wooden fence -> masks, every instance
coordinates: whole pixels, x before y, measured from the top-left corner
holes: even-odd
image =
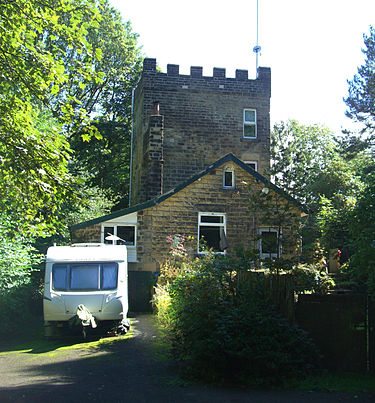
[[[252,272],[238,273],[238,281],[247,281],[255,284],[258,278],[264,285],[264,289],[278,311],[290,321],[296,323],[301,328],[308,332],[323,357],[322,364],[327,369],[343,371],[375,371],[375,296],[371,297],[355,294],[330,294],[326,295],[314,294],[299,294],[295,293],[293,280],[292,276],[284,274],[276,275]]]
[[[298,301],[296,305],[296,322],[300,327],[308,332],[323,356],[323,364],[325,368],[343,371],[360,371],[375,370],[375,303],[373,299],[364,295],[353,294],[333,295],[326,295],[308,294],[298,296]]]
[[[266,274],[263,272],[239,272],[237,276],[238,282],[249,282],[254,284],[258,281],[262,281],[264,288],[265,294],[269,297],[276,309],[292,323],[295,317],[295,305],[294,284],[292,276],[287,274]]]

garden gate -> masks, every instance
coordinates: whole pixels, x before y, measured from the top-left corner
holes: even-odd
[[[329,369],[345,371],[364,371],[375,368],[375,300],[365,295],[346,294],[336,295],[300,294],[296,307],[296,321],[300,327],[308,332],[323,356],[323,366]]]

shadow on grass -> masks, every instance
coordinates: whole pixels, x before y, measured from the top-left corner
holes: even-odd
[[[18,353],[35,354],[42,354],[64,349],[65,350],[70,348],[74,349],[85,348],[101,348],[133,336],[131,330],[127,335],[111,337],[105,330],[101,331],[94,331],[90,328],[85,339],[81,327],[64,329],[58,336],[51,338],[46,338],[44,334],[44,326],[41,318],[37,318],[28,324],[24,324],[23,330],[4,336],[0,336],[0,356],[5,355]]]
[[[150,334],[152,327],[152,321],[148,316],[140,320],[136,319],[131,321],[133,330],[126,335],[85,342],[78,342],[76,351],[68,351],[75,348],[75,339],[54,341],[45,341],[38,336],[34,339],[29,341],[27,346],[19,343],[14,356],[9,348],[3,357],[0,353],[0,361],[3,366],[3,374],[0,365],[0,376],[2,380],[2,386],[0,390],[0,401],[25,401],[30,402],[51,401],[55,402],[78,401],[123,401],[127,400],[145,402],[152,401],[170,401],[170,389],[177,390],[176,397],[181,394],[180,387],[174,383],[175,371],[169,369],[169,362],[157,360],[150,345],[156,337],[155,333]],[[27,351],[21,352],[22,347],[28,347]],[[59,350],[55,355],[54,350]]]

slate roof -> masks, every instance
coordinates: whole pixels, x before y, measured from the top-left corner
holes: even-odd
[[[72,230],[76,230],[81,229],[126,215],[146,209],[159,204],[209,173],[213,171],[225,163],[231,161],[249,173],[257,180],[276,192],[286,199],[294,204],[303,212],[308,213],[307,208],[286,193],[256,171],[237,158],[232,154],[230,153],[218,160],[207,168],[199,173],[191,177],[173,189],[165,193],[146,202],[124,209],[119,210],[109,214],[70,226]]]

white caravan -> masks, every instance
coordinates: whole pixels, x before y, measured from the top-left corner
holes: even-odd
[[[117,321],[127,326],[128,300],[127,248],[123,245],[91,244],[74,244],[70,246],[55,246],[48,248],[46,259],[46,266],[43,305],[46,335],[52,335],[53,324],[61,327],[77,314],[78,307],[83,305],[92,315],[96,321],[110,323]]]

